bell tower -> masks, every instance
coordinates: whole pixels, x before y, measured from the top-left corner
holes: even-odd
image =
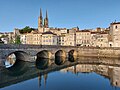
[[[38,18],[38,30],[39,32],[43,32],[43,22],[42,11],[40,7],[40,16]]]
[[[46,16],[44,20],[44,28],[48,28],[49,27],[48,22],[48,14],[46,9]]]

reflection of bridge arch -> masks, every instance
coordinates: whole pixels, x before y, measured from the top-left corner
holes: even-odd
[[[15,64],[13,66],[6,69],[6,74],[7,74],[11,76],[18,76],[22,75],[27,71],[28,67],[30,64],[28,66],[28,63],[21,60],[16,60]]]

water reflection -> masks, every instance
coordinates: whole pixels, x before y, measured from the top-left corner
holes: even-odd
[[[36,66],[38,69],[42,69],[43,70],[47,68],[48,68],[48,67],[50,64],[50,59],[40,58],[36,60]]]
[[[69,56],[68,60],[71,62],[73,62],[77,60],[77,56],[71,56],[73,55]]]
[[[61,65],[65,62],[66,58],[67,57],[59,56],[55,56],[55,64],[60,65]]]
[[[120,75],[119,77],[120,73],[120,67],[106,65],[102,65],[88,64],[78,64],[78,65],[66,68],[61,70],[61,72],[66,72],[64,73],[71,72],[76,74],[77,72],[77,74],[80,73],[89,73],[94,72],[105,77],[110,79],[111,84],[114,86],[120,87]]]
[[[42,78],[44,81],[44,86],[46,86],[47,82],[48,74],[47,73],[43,75],[42,76],[39,72],[38,77],[38,87],[40,88],[42,85]]]
[[[13,66],[6,69],[6,74],[10,75],[11,76],[18,76],[22,75],[26,72],[28,68],[26,67],[28,67],[28,63],[21,60],[18,60],[18,58]]]
[[[39,90],[39,88],[47,90],[51,89],[49,88],[51,87],[55,87],[51,85],[52,83],[56,85],[56,83],[59,87],[59,90],[64,89],[60,86],[67,87],[72,87],[68,89],[70,89],[75,86],[78,87],[75,89],[80,89],[79,86],[80,85],[87,85],[87,82],[90,83],[91,83],[91,81],[94,85],[94,87],[97,87],[96,82],[92,82],[93,81],[93,79],[97,78],[97,84],[100,80],[102,80],[101,82],[109,86],[106,86],[106,87],[110,88],[105,90],[113,90],[111,87],[115,86],[116,87],[120,87],[120,60],[118,59],[97,58],[88,58],[82,57],[74,60],[74,62],[67,61],[65,58],[60,58],[56,59],[55,58],[55,62],[50,63],[51,60],[47,59],[36,60],[36,63],[34,63],[24,62],[20,60],[16,60],[15,64],[11,67],[2,71],[0,75],[0,88],[2,88],[11,85],[15,83],[19,83],[18,85],[22,85],[19,82],[23,82],[23,81],[27,80],[31,83],[28,84],[31,84],[30,87],[33,87],[33,85],[35,86],[34,90]],[[84,79],[85,81],[87,77],[89,77],[89,81],[87,81],[85,84]],[[34,82],[36,79],[38,79],[37,80],[37,88]],[[80,75],[87,76],[83,78],[84,77],[78,77]],[[57,83],[59,82],[68,82],[66,83]],[[109,83],[105,81],[109,79]],[[59,71],[60,69],[60,72],[55,72],[56,70]],[[22,87],[23,87],[27,86],[23,84]],[[70,84],[73,83],[73,86],[68,84]],[[61,76],[61,72],[65,72],[62,74]],[[89,88],[85,87],[87,88],[86,90],[89,90]],[[13,90],[9,88],[8,88],[8,90]],[[20,88],[19,90],[23,89],[24,88]],[[99,90],[104,90],[102,89],[96,89]],[[98,74],[102,76],[97,76]],[[111,86],[109,84],[110,81]],[[44,88],[42,87],[46,87],[46,89]],[[82,89],[85,90],[83,87]],[[69,73],[72,72],[72,74]],[[75,77],[76,74],[77,77]],[[58,65],[55,64],[57,63]],[[53,72],[52,74],[50,73]],[[106,78],[101,78],[104,77]],[[68,81],[65,80],[67,79]],[[58,63],[59,61],[59,65]],[[82,82],[81,80],[82,78]],[[5,90],[7,90],[6,88]],[[64,85],[65,84],[67,85]]]

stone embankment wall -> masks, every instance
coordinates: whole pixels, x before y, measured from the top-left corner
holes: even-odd
[[[108,58],[106,57],[113,58],[120,58],[120,48],[112,48],[114,47],[110,48],[106,48],[108,47],[103,48],[97,47],[99,48],[93,47],[94,48],[88,47],[90,48],[87,47],[85,48],[79,48],[77,49],[78,53],[78,56],[84,56],[97,57],[104,57]]]

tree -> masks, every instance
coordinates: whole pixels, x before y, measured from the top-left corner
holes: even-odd
[[[16,36],[15,40],[15,44],[21,44],[20,37],[21,36]]]
[[[8,36],[9,35],[2,35],[0,38],[4,38]]]
[[[29,33],[33,30],[35,29],[28,27],[30,26],[26,26],[26,27],[20,30],[20,31],[21,34],[25,33]]]

